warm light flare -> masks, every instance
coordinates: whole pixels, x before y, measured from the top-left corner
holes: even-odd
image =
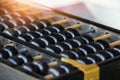
[[[52,1],[48,0],[29,0],[31,1],[39,3],[45,5],[49,7],[59,7],[68,5],[73,4],[74,4],[81,1],[82,0],[60,0],[62,1],[58,0],[50,0]]]

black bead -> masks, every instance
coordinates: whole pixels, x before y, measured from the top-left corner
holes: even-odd
[[[39,26],[40,28],[44,28],[52,25],[51,24],[49,21],[45,20],[40,20],[39,22]]]
[[[62,51],[57,47],[56,47],[53,45],[48,45],[50,46],[45,47],[45,49],[51,52],[56,53],[60,53]]]
[[[87,44],[91,42],[94,42],[93,38],[91,36],[87,35],[85,35],[81,36],[82,40],[83,38],[86,44]]]
[[[46,48],[46,43],[43,41],[39,39],[36,39],[30,42],[30,43],[35,46],[44,48],[45,46]]]
[[[109,48],[110,48],[109,43],[104,40],[99,40],[95,42],[97,43],[95,44],[98,44],[103,50]]]
[[[104,51],[112,56],[111,57],[115,58],[113,57],[118,56],[120,55],[120,52],[118,50],[112,49],[107,49]]]
[[[102,61],[112,58],[112,56],[106,52],[104,51],[99,51],[95,54],[99,55],[97,54],[102,55],[100,56],[104,58],[104,60]]]
[[[84,44],[87,44],[85,40],[80,37],[75,37],[71,40],[73,41],[79,45],[80,46]]]
[[[15,21],[12,21],[8,20],[10,21],[6,20],[2,22],[8,26],[8,28],[12,28],[18,26],[13,22]],[[7,28],[6,27],[6,29],[7,29]]]
[[[4,50],[9,53],[10,56],[16,56],[18,53],[17,49],[13,46],[7,46],[3,48],[5,49]]]
[[[31,31],[26,34],[26,35],[30,37],[31,37],[32,40],[37,38],[41,37],[39,34],[33,31]]]
[[[52,28],[56,30],[58,32],[65,30],[64,29],[64,27],[58,24],[54,24],[53,26],[52,24]]]
[[[66,73],[70,73],[78,69],[74,67],[70,64],[66,63],[61,63],[63,64],[58,65],[66,71]]]
[[[80,33],[75,29],[70,28],[66,30],[68,31],[67,32],[71,34],[73,37],[78,36],[80,36]]]
[[[58,43],[54,45],[59,48],[61,51],[61,52],[65,50],[70,50],[69,46],[63,43]]]
[[[71,49],[79,47],[79,44],[72,40],[68,40],[64,42],[71,45]]]
[[[64,40],[71,39],[73,38],[71,34],[65,31],[61,31],[61,32],[57,34],[62,35],[63,38],[64,36]]]
[[[48,68],[49,68],[48,64],[44,61],[34,61],[33,64],[38,67],[37,73],[41,75],[46,75],[48,72]]]
[[[96,63],[101,62],[103,60],[101,58],[93,54],[91,55],[86,56],[89,57],[95,60]]]
[[[37,72],[39,70],[37,66],[36,66],[32,63],[27,63],[18,68],[21,70],[25,72]]]
[[[41,36],[48,35],[49,35],[49,33],[42,29],[39,29],[35,32]]]
[[[94,43],[91,43],[85,46],[89,47],[92,51],[92,53],[95,53],[99,50],[103,50],[98,44]]]
[[[85,53],[83,54],[90,55],[88,54],[93,54],[94,52],[90,47],[86,46],[81,46],[83,47],[79,47],[78,49],[83,52]]]
[[[94,63],[90,60],[84,57],[82,57],[78,59],[77,58],[77,62],[79,62],[83,64],[92,64]]]
[[[33,61],[33,57],[28,53],[22,53],[17,56],[18,58],[23,60],[25,64],[26,63],[31,62]]]
[[[76,59],[76,55],[70,51],[66,51],[68,50],[65,51],[60,53],[60,55],[66,58],[75,59]]]
[[[10,29],[3,32],[8,35],[13,37],[17,37],[19,35],[17,31],[13,29]]]
[[[44,36],[39,39],[43,41],[44,41],[46,45],[47,46],[51,44],[55,44],[55,43],[54,39],[49,36]]]
[[[31,37],[25,34],[22,34],[17,37],[18,39],[26,42],[29,42],[33,39]]]
[[[4,51],[6,50],[0,49],[0,58],[7,59],[11,56],[8,54],[8,52]]]
[[[54,66],[49,69],[49,73],[54,75],[54,77],[58,77],[67,73],[66,72],[63,68],[61,68],[58,66]]]
[[[44,28],[45,31],[50,34],[53,33],[57,33],[57,31],[51,27],[48,27]]]
[[[63,42],[64,40],[62,36],[61,36],[56,33],[53,33],[50,35],[49,36],[54,39],[55,43],[59,42]]]
[[[20,58],[13,56],[15,57],[10,57],[8,60],[10,63],[17,67],[18,66],[22,65],[23,63],[24,65],[24,61],[22,59],[18,59]]]
[[[119,52],[120,54],[120,45],[116,46],[113,48],[113,49]]]

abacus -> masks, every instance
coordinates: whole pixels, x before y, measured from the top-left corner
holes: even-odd
[[[58,80],[119,80],[120,78],[119,74],[120,74],[120,35],[119,37],[120,31],[118,30],[92,21],[79,17],[54,9],[35,3],[31,2],[31,0],[27,2],[28,1],[10,0],[12,1],[6,0],[1,0],[0,3],[0,59],[0,72],[1,70],[0,76],[2,80]]]

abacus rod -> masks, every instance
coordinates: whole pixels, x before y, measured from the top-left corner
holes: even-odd
[[[51,67],[57,65],[58,63],[59,62],[55,61],[47,64],[49,65],[47,66]]]
[[[65,31],[66,30],[70,28],[80,28],[81,26],[81,24],[79,23],[77,24],[75,24],[71,26],[65,27]]]
[[[55,15],[53,14],[51,14],[49,15],[38,18],[41,20],[46,19],[44,20],[49,20],[55,18]]]
[[[94,41],[107,39],[108,38],[110,38],[111,34],[105,34],[100,36],[99,36],[95,38],[94,37]]]
[[[38,55],[33,57],[34,60],[38,60],[42,59],[42,55]]]
[[[120,45],[120,40],[116,41],[111,43],[109,43],[110,47],[114,47],[115,46]]]
[[[64,19],[57,21],[53,22],[52,25],[57,24],[63,24],[68,22],[68,19],[64,18],[66,19]]]
[[[25,6],[27,7],[23,7],[18,9],[13,10],[17,12],[18,11],[29,11],[30,9],[30,7],[29,6]]]

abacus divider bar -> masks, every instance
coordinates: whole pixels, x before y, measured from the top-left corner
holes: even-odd
[[[24,7],[13,10],[17,12],[18,10],[18,12],[21,11],[30,11],[30,7],[28,6],[26,6]]]
[[[120,45],[120,40],[116,41],[111,43],[109,43],[110,47],[114,47],[115,46]]]
[[[33,59],[34,60],[38,60],[42,59],[42,55],[36,55],[38,56],[34,56]]]
[[[81,26],[81,25],[82,24],[78,23],[67,27],[65,27],[65,31],[66,30],[70,28],[75,28],[73,29],[78,28],[82,27]]]
[[[47,64],[49,65],[47,66],[51,67],[57,65],[58,63],[59,62],[55,61]]]
[[[38,18],[41,20],[45,19],[46,20],[50,20],[56,17],[55,16],[54,14],[51,14],[49,15]]]
[[[104,40],[108,38],[110,38],[111,34],[106,34],[99,36],[95,38],[94,37],[94,41],[100,40]]]
[[[64,24],[68,22],[68,19],[66,17],[65,19],[59,20],[52,23],[52,25],[57,24]]]

